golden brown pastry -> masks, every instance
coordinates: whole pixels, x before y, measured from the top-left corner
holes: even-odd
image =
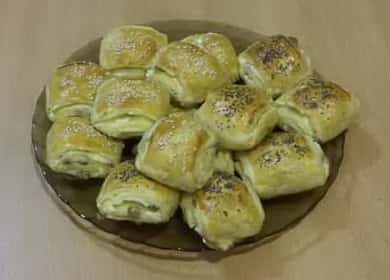
[[[126,220],[138,223],[158,223],[167,222],[174,214],[179,204],[180,194],[176,191],[165,186],[146,177],[137,171],[134,165],[129,161],[125,161],[116,166],[109,174],[104,183],[97,198],[97,206],[101,214],[109,219],[120,220]]]
[[[219,143],[223,148],[234,150],[244,150],[252,148],[273,129],[277,122],[278,116],[276,111],[271,104],[272,100],[260,89],[251,86],[241,85],[227,85],[227,86],[209,93],[206,100],[198,110],[195,115],[196,119],[200,121],[202,125],[216,135]]]
[[[59,118],[74,116],[89,117],[91,109],[96,93],[96,89],[103,81],[107,74],[98,64],[83,62],[75,62],[57,67],[51,75],[46,87],[46,106],[47,114],[50,120],[53,121]]]
[[[161,83],[170,90],[170,94],[174,101],[185,107],[190,107],[203,102],[209,90],[218,88],[227,83],[228,77],[216,58],[210,55],[198,47],[188,43],[182,42],[173,42],[158,52],[154,66],[147,74],[148,78],[152,79]]]
[[[204,188],[191,194],[183,194],[181,205],[184,218],[187,224],[203,237],[203,242],[209,247],[220,250],[228,250],[236,243],[246,238],[254,235],[260,232],[265,217],[263,209],[260,201],[253,190],[249,188],[238,178],[230,174],[224,173],[216,173],[209,181]]]
[[[240,74],[242,78],[248,85],[252,85],[266,90],[269,95],[273,97],[277,97],[293,86],[307,75],[311,73],[311,64],[309,58],[304,54],[303,50],[299,46],[295,38],[287,37],[279,34],[274,36],[265,36],[251,45],[243,52],[239,56],[240,70]]]
[[[68,117],[70,118],[57,119],[51,127],[47,135],[47,144],[46,153],[48,166],[54,171],[71,175],[83,179],[101,177],[105,177],[114,166],[120,162],[123,144],[104,135],[98,131],[90,124],[88,119],[77,117]]]
[[[228,72],[229,80],[232,83],[239,79],[239,68],[238,59],[234,48],[230,40],[225,36],[221,34],[217,33],[205,33],[201,34],[197,34],[186,37],[182,41],[195,45],[216,58],[222,67],[224,71]]]
[[[356,114],[359,108],[359,101],[356,97],[333,82],[323,80],[317,75],[312,75],[301,82],[294,88],[278,99],[276,102],[277,109],[280,117],[280,126],[285,129],[307,134],[321,142],[325,142],[334,138],[347,128]]]
[[[202,187],[207,180],[209,179],[216,168],[215,160],[217,151],[215,139],[194,120],[192,111],[187,112],[174,112],[161,119],[149,130],[144,135],[138,146],[138,151],[135,162],[136,168],[152,179],[176,189],[191,192]]]
[[[168,39],[166,35],[150,27],[137,25],[128,25],[115,28],[105,35],[101,42],[99,63],[106,69],[114,70],[112,74],[133,79],[143,79],[145,76],[145,71],[151,64],[155,56],[157,51],[168,43]]]
[[[98,89],[91,117],[92,124],[99,130],[109,136],[117,138],[124,139],[142,135],[145,131],[151,127],[154,122],[168,113],[170,109],[169,98],[169,93],[164,87],[154,82],[147,80],[131,80],[116,78],[111,78],[103,83]]]
[[[239,174],[248,185],[254,188],[262,199],[267,199],[283,195],[291,194],[309,190],[322,185],[325,183],[329,173],[329,166],[328,161],[320,146],[309,137],[305,135],[285,132],[274,132],[266,137],[258,146],[251,150],[237,153],[237,161],[236,166]]]

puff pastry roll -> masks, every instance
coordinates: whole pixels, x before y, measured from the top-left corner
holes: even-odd
[[[169,43],[166,35],[156,30],[151,27],[135,25],[128,25],[115,28],[105,35],[101,42],[100,53],[100,65],[106,69],[111,69],[114,75],[123,76],[133,79],[143,79],[145,76],[145,69],[150,66],[158,50]]]
[[[238,178],[230,174],[224,173],[216,173],[205,186],[204,188],[191,194],[184,194],[181,203],[181,207],[184,219],[188,225],[203,237],[203,242],[209,247],[220,250],[228,250],[236,243],[246,238],[259,233],[262,227],[265,216],[261,203],[255,192],[249,188]]]
[[[209,93],[205,101],[195,114],[196,118],[201,122],[204,127],[212,131],[216,136],[220,145],[226,149],[237,150],[243,150],[252,148],[273,129],[277,122],[278,118],[277,112],[271,104],[272,100],[261,89],[250,86],[242,85],[227,85],[227,86]]]
[[[51,127],[47,135],[46,156],[48,166],[54,171],[71,175],[83,179],[99,177],[105,177],[114,166],[120,162],[123,144],[102,134],[91,126],[88,119],[77,117],[70,117],[57,120]]]
[[[154,66],[147,74],[148,78],[158,81],[168,88],[174,101],[184,107],[190,107],[195,105],[204,101],[208,91],[222,86],[228,81],[228,77],[216,58],[210,55],[198,47],[188,43],[182,42],[173,42],[158,52]]]
[[[319,144],[318,144],[308,136],[300,134],[284,132],[275,132],[270,134],[254,149],[237,153],[237,161],[236,165],[238,173],[248,185],[253,187],[261,198],[267,199],[283,195],[291,194],[306,191],[322,185],[325,183],[329,173],[329,166],[328,161]]]
[[[360,105],[359,101],[356,97],[333,82],[323,80],[317,75],[312,75],[302,81],[294,88],[278,99],[276,102],[277,109],[280,117],[280,126],[287,130],[292,130],[309,135],[317,140],[321,142],[325,142],[335,137],[348,127],[356,114]]]
[[[267,91],[270,96],[274,97],[278,96],[291,87],[307,75],[311,73],[311,64],[309,58],[299,46],[295,38],[287,37],[279,34],[274,36],[266,36],[262,39],[257,41],[252,44],[243,52],[239,56],[240,70],[240,74],[242,78],[247,84],[259,87]]]
[[[108,74],[98,65],[93,63],[81,62],[77,62],[60,66],[52,73],[46,86],[46,105],[47,115],[52,122],[58,118],[73,116],[80,116],[89,117],[91,109],[96,93],[97,88]]]
[[[211,177],[215,168],[216,144],[215,138],[209,135],[207,131],[203,129],[201,125],[194,120],[192,111],[188,112],[178,112],[172,113],[156,122],[151,129],[146,132],[139,143],[135,164],[137,169],[149,177],[173,188],[189,192],[191,192],[202,187],[207,180]]]
[[[154,82],[147,80],[132,80],[116,78],[111,78],[103,83],[98,89],[91,117],[92,124],[99,130],[109,136],[117,138],[124,139],[142,135],[158,119],[167,114],[170,109],[169,98],[169,93],[165,88]]]
[[[125,220],[132,221],[136,223],[158,223],[167,222],[173,215],[179,205],[180,193],[146,177],[137,171],[134,165],[129,161],[124,161],[114,168],[106,178],[104,183],[97,198],[97,206],[101,214],[107,218],[117,220]]]
[[[189,36],[183,39],[183,41],[197,46],[203,50],[207,53],[215,57],[218,61],[222,67],[227,73],[229,77],[231,83],[235,82],[239,77],[239,68],[238,59],[234,48],[230,40],[225,36],[221,34],[217,33],[205,33],[203,34],[197,34]]]

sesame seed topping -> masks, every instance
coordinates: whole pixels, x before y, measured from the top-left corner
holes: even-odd
[[[75,120],[71,120],[65,128],[63,132],[63,136],[68,137],[66,136],[71,136],[79,133],[83,133],[85,135],[89,137],[95,137],[102,136],[101,134],[90,125]]]
[[[300,53],[296,50],[294,45],[289,42],[287,38],[277,35],[279,36],[272,36],[268,38],[258,42],[253,49],[255,58],[268,70],[272,80],[278,75],[282,75],[285,76],[298,69],[300,65]]]
[[[337,98],[337,89],[331,84],[316,78],[312,77],[307,80],[302,82],[297,88],[293,95],[293,98],[296,103],[300,105],[307,109],[314,110],[312,109],[319,110],[320,115],[324,115],[327,110],[334,104]]]
[[[111,105],[115,105],[124,103],[132,99],[136,98],[140,98],[151,101],[156,100],[158,96],[157,88],[151,86],[147,86],[144,81],[121,80],[116,82],[114,88],[110,89],[110,93],[104,96],[105,100]]]

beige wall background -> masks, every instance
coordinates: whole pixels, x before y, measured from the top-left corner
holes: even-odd
[[[390,114],[389,70],[390,60],[390,2],[385,0],[323,1],[298,0],[282,1],[244,0],[236,1],[218,0],[136,1],[114,0],[110,1],[50,0],[0,0],[0,223],[0,279],[8,280],[25,279],[208,279],[390,279],[389,265],[390,251],[390,228],[388,214],[390,210],[390,168],[389,130]],[[215,263],[202,260],[188,262],[156,259],[107,247],[78,228],[58,209],[45,192],[34,169],[30,151],[30,125],[33,105],[51,69],[64,60],[70,52],[117,25],[173,18],[204,19],[220,21],[249,28],[266,34],[283,33],[297,36],[311,55],[318,70],[328,77],[340,83],[360,97],[362,105],[361,115],[348,134],[345,158],[339,177],[327,196],[305,220],[290,232],[274,242],[244,254],[229,257]]]

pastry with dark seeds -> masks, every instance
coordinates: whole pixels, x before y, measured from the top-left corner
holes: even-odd
[[[175,212],[179,204],[180,196],[179,192],[165,186],[151,179],[146,177],[136,170],[134,164],[129,161],[124,161],[118,165],[110,172],[103,185],[97,198],[97,207],[102,215],[108,219],[132,221],[136,223],[161,223],[169,221]]]
[[[272,97],[277,97],[293,86],[302,79],[312,72],[310,60],[298,43],[295,38],[288,37],[281,35],[274,36],[266,36],[250,45],[246,50],[239,55],[240,71],[241,78],[249,85],[258,87],[264,90]]]
[[[261,203],[255,192],[236,176],[227,173],[217,172],[207,183],[203,188],[191,194],[184,194],[181,203],[181,207],[184,219],[190,228],[194,229],[201,236],[204,243],[210,247],[219,250],[227,250],[245,238],[258,234],[261,230],[265,217]]]
[[[272,104],[272,100],[261,89],[250,86],[242,85],[229,85],[220,89],[210,92],[205,102],[196,112],[195,117],[202,125],[216,135],[220,145],[226,149],[237,150],[244,150],[252,148],[262,140],[274,127],[278,120],[278,115]]]
[[[306,191],[324,185],[329,175],[329,162],[322,150],[320,145],[315,142],[311,137],[301,134],[285,132],[274,132],[266,137],[258,146],[251,150],[240,152],[236,154],[236,168],[241,177],[248,185],[254,188],[262,199],[268,199],[283,195],[291,194]]]

